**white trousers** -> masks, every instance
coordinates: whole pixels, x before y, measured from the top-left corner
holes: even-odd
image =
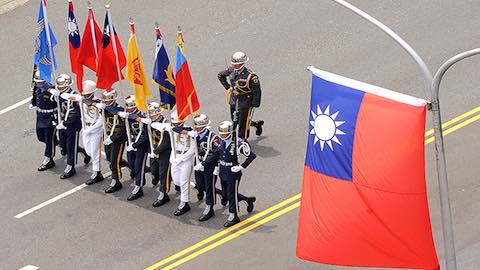
[[[86,153],[91,157],[92,169],[94,171],[100,171],[101,146],[102,141],[103,131],[99,130],[101,132],[95,132],[87,134],[88,135],[83,134],[82,139],[83,137],[83,143]]]
[[[181,162],[180,163],[175,165],[173,163],[171,166],[171,171],[172,179],[175,185],[180,186],[181,190],[181,194],[180,199],[183,202],[189,202],[189,191],[190,181],[189,181],[193,167],[194,160],[193,157],[191,159]]]

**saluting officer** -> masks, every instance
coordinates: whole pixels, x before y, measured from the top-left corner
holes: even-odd
[[[121,189],[122,185],[120,181],[122,178],[121,168],[124,162],[122,157],[125,146],[125,142],[127,141],[126,130],[124,121],[117,113],[124,110],[116,102],[118,95],[114,89],[110,91],[104,91],[102,95],[102,103],[96,103],[97,108],[104,110],[104,125],[107,136],[104,140],[105,150],[107,159],[110,163],[110,169],[112,172],[112,180],[110,186],[104,191],[107,193],[112,193]]]
[[[219,162],[219,175],[223,184],[222,186],[227,190],[224,191],[227,196],[229,204],[229,215],[225,224],[224,227],[229,227],[240,222],[237,212],[238,202],[243,201],[247,202],[247,212],[252,212],[254,208],[255,197],[246,197],[238,192],[238,188],[242,174],[242,170],[248,167],[251,162],[257,157],[250,149],[248,143],[242,142],[239,144],[237,149],[235,149],[232,133],[233,129],[233,123],[229,121],[223,121],[219,127],[219,134],[222,140],[220,145],[214,153],[205,160],[198,164],[193,168],[196,170],[203,170],[207,167]],[[240,165],[237,153],[241,153],[246,156],[246,160]]]
[[[258,76],[251,70],[246,68],[245,64],[249,59],[244,52],[235,52],[231,58],[231,66],[219,73],[218,78],[220,82],[228,92],[231,116],[232,122],[234,111],[238,110],[239,127],[238,134],[239,138],[246,140],[249,138],[249,131],[250,125],[256,127],[256,135],[259,136],[262,134],[264,121],[260,120],[256,122],[251,120],[255,108],[259,108],[261,101],[261,89]]]
[[[145,169],[147,157],[149,150],[149,141],[147,127],[143,122],[142,118],[146,117],[137,107],[135,97],[134,95],[130,95],[125,98],[126,111],[121,111],[117,114],[124,119],[126,124],[129,123],[126,127],[129,131],[126,136],[130,136],[127,147],[127,158],[130,168],[134,169],[135,186],[131,193],[126,200],[135,200],[143,196],[143,187],[145,184]]]
[[[38,69],[34,74],[34,85],[32,91],[32,98],[30,106],[30,109],[36,109],[36,133],[39,141],[45,144],[44,159],[37,171],[45,171],[55,166],[55,162],[53,161],[53,157],[55,154],[55,145],[56,141],[55,134],[55,126],[57,123],[57,103],[54,99],[54,97],[48,90],[55,87],[40,77],[40,72]]]
[[[85,153],[83,149],[79,150],[79,134],[82,127],[81,113],[79,103],[70,99],[66,99],[60,96],[60,111],[61,119],[56,127],[59,131],[60,145],[62,149],[66,150],[67,158],[67,165],[63,173],[60,177],[62,179],[66,179],[76,174],[75,166],[77,162],[78,151]],[[77,92],[71,88],[73,82],[70,76],[66,74],[60,74],[56,80],[57,88],[59,92],[55,92],[55,96],[64,93],[72,95],[77,94]],[[85,164],[89,163],[90,157],[85,154],[85,158],[84,160]]]

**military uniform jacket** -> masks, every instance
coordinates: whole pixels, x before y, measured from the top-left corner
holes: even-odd
[[[125,122],[117,113],[125,110],[116,103],[105,108],[105,120],[104,118],[106,133],[108,137],[109,135],[112,142],[119,143],[124,143],[127,139],[126,133]]]
[[[33,89],[33,94],[31,102],[32,105],[37,107],[37,120],[36,122],[37,128],[47,128],[56,125],[57,119],[57,103],[52,94],[48,90],[55,87],[49,83],[45,82],[40,84],[36,83]]]
[[[253,72],[245,67],[239,70],[234,70],[231,66],[218,74],[218,78],[221,83],[226,90],[232,89],[230,95],[229,104],[234,107],[238,98],[238,103],[239,109],[247,109],[251,107],[259,107],[261,102],[261,89],[259,80],[257,75]]]
[[[158,159],[163,160],[168,160],[170,156],[171,152],[171,146],[170,135],[168,131],[164,130],[165,131],[161,131],[154,129],[152,129],[152,141],[154,148],[153,153],[159,156]]]
[[[197,140],[197,147],[200,161],[204,161],[205,160],[214,153],[221,143],[221,140],[215,133],[208,129],[205,129],[203,132],[199,133],[196,142]],[[216,165],[215,163],[214,166]]]
[[[144,114],[139,111],[131,113],[128,116],[128,122],[129,126],[132,145],[135,148],[143,146],[148,146],[149,142],[147,126],[142,123],[137,121],[138,118],[144,118],[145,116]]]
[[[103,120],[102,111],[95,106],[94,103],[98,103],[101,101],[98,99],[95,98],[91,99],[84,99],[82,100],[83,116],[85,126],[84,128],[89,130],[92,134],[101,133],[102,133],[103,125]]]
[[[183,134],[176,132],[176,129],[172,129],[173,139],[173,143],[175,148],[176,154],[176,158],[181,158],[181,160],[185,161],[191,159],[195,154],[195,150],[194,145],[195,143],[193,138],[185,134]],[[171,155],[171,161],[173,161],[174,155]]]
[[[78,102],[58,97],[60,100],[60,109],[61,121],[67,129],[78,130],[78,132],[82,128],[80,107]],[[64,91],[64,93],[75,94],[77,92],[70,88],[69,88]]]
[[[222,181],[234,181],[240,178],[242,174],[241,171],[235,173],[231,171],[231,167],[239,165],[238,157],[237,155],[242,152],[246,156],[246,160],[240,165],[244,168],[247,168],[256,157],[254,153],[250,151],[239,151],[242,146],[240,144],[237,154],[232,152],[233,142],[230,140],[222,140],[219,147],[214,151],[212,155],[207,158],[207,159],[201,163],[205,167],[215,165],[218,161],[219,165],[219,175]]]

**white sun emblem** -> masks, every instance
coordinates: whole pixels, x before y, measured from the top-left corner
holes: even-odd
[[[344,121],[335,121],[335,120],[339,113],[339,111],[330,115],[330,109],[328,105],[323,113],[320,107],[321,106],[317,105],[317,112],[312,111],[311,113],[314,121],[310,121],[310,125],[313,127],[309,134],[315,135],[314,144],[320,141],[320,147],[323,152],[325,142],[329,147],[333,151],[332,141],[340,145],[342,145],[336,135],[345,135],[346,133],[337,128],[346,122]]]
[[[69,17],[68,22],[68,28],[69,34],[73,36],[74,35],[75,35],[79,34],[79,30],[75,19],[70,19]]]

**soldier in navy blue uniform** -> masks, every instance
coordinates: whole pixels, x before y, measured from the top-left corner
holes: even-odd
[[[55,126],[57,123],[57,103],[54,98],[54,97],[49,91],[49,89],[54,89],[53,85],[47,82],[40,77],[40,72],[37,70],[34,75],[34,85],[32,91],[32,97],[30,109],[36,109],[36,133],[39,141],[45,144],[44,159],[37,171],[45,171],[55,166],[55,162],[53,161],[53,157],[55,154],[55,148],[56,138]]]
[[[238,202],[243,201],[247,202],[247,212],[252,212],[254,207],[255,197],[248,197],[243,195],[238,192],[238,187],[242,174],[242,170],[248,167],[252,161],[257,157],[250,149],[248,143],[243,142],[235,149],[236,140],[232,134],[233,128],[233,123],[229,121],[223,121],[219,127],[219,133],[222,140],[220,145],[212,155],[194,167],[195,170],[202,170],[219,162],[219,175],[223,183],[224,191],[227,196],[229,204],[229,215],[224,227],[230,227],[240,222],[237,212]],[[241,153],[246,156],[246,160],[240,164],[238,157],[238,153]]]
[[[134,94],[125,98],[126,110],[125,112],[118,112],[119,116],[125,119],[126,127],[129,131],[126,135],[131,137],[128,141],[126,149],[127,151],[127,158],[130,168],[133,168],[135,175],[135,186],[131,193],[126,200],[135,200],[143,196],[143,187],[145,184],[145,170],[146,162],[149,151],[149,140],[147,128],[147,125],[142,122],[142,118],[146,116],[137,108]]]
[[[232,121],[234,112],[238,110],[238,137],[246,141],[249,137],[249,132],[250,126],[254,126],[256,129],[256,135],[258,136],[262,135],[264,120],[252,121],[254,109],[259,107],[261,102],[261,89],[258,76],[251,70],[246,68],[245,64],[249,59],[245,53],[241,52],[237,52],[232,55],[231,62],[231,66],[217,74],[220,82],[228,92],[229,98],[230,110]]]
[[[114,193],[122,188],[121,180],[122,178],[121,167],[124,167],[125,162],[122,157],[125,147],[125,143],[127,140],[126,129],[124,121],[117,113],[125,110],[117,104],[116,100],[119,96],[115,90],[110,91],[104,91],[102,95],[102,103],[97,103],[96,107],[104,111],[104,125],[107,136],[104,140],[105,150],[107,159],[110,163],[110,169],[112,172],[112,180],[110,186],[105,191],[105,193]]]
[[[79,134],[82,128],[81,112],[80,107],[78,102],[69,99],[65,99],[59,96],[60,102],[60,112],[61,118],[56,128],[59,132],[60,141],[60,145],[62,149],[66,150],[67,158],[67,165],[63,173],[60,177],[62,179],[66,179],[76,174],[75,166],[77,161],[77,154],[79,150]],[[60,74],[56,80],[57,88],[59,92],[73,95],[78,93],[71,88],[72,80],[70,76],[66,74]],[[85,150],[83,149],[79,152],[83,152],[86,158],[84,161],[86,164],[90,161],[90,157],[85,154]]]

